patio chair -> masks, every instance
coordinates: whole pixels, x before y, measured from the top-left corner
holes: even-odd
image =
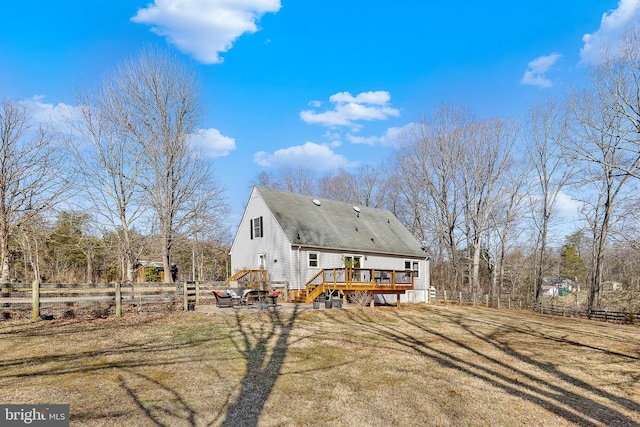
[[[280,290],[274,290],[274,291],[267,295],[267,300],[268,306],[272,307],[276,307],[277,305],[277,300],[280,293]]]
[[[216,299],[216,303],[217,307],[221,308],[226,307],[233,307],[234,305],[232,296],[220,290],[214,290],[213,293]]]
[[[250,290],[246,290],[242,298],[243,304],[248,305],[256,304],[259,302],[267,301],[266,300],[268,292],[264,290],[258,290],[252,289]]]
[[[241,305],[242,299],[242,297],[235,292],[235,291],[231,289],[227,289],[226,292],[231,296],[233,303],[234,306],[239,305]]]

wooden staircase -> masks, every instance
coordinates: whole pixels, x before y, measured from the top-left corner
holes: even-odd
[[[291,302],[298,303],[312,303],[314,299],[320,296],[325,290],[324,274],[324,270],[321,270],[311,279],[305,284],[305,289],[297,290],[293,291]]]

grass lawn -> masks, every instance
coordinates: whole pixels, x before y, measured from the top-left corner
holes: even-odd
[[[71,426],[309,426],[318,425],[363,426],[529,425],[640,426],[640,328],[538,315],[530,312],[418,305],[400,308],[288,311],[275,314],[235,310],[217,314],[193,312],[139,315],[127,314],[121,319],[32,321],[18,320],[0,322],[0,403],[70,404]]]

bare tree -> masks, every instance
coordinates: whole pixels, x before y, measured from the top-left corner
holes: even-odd
[[[255,185],[263,186],[269,188],[290,192],[312,196],[316,194],[316,174],[312,169],[303,167],[288,167],[281,168],[274,172],[270,173],[266,171],[262,171],[257,177],[255,181]]]
[[[589,311],[597,307],[601,288],[606,248],[612,225],[619,219],[621,203],[625,197],[633,193],[628,185],[637,183],[631,177],[640,177],[640,95],[640,54],[638,50],[639,30],[635,28],[627,33],[618,52],[603,52],[603,61],[594,66],[590,85],[585,91],[573,93],[571,106],[576,120],[575,135],[565,147],[567,155],[573,162],[580,162],[583,193],[593,195],[585,202],[585,214],[593,239],[588,304]]]
[[[188,217],[188,203],[200,186],[205,184],[211,173],[210,164],[189,144],[189,135],[196,132],[202,109],[199,99],[199,90],[194,71],[167,53],[156,50],[146,50],[138,57],[122,64],[112,78],[110,89],[115,97],[113,102],[119,104],[115,109],[126,113],[118,116],[120,123],[139,145],[144,155],[145,170],[140,174],[139,182],[146,192],[146,201],[153,210],[162,244],[162,259],[166,282],[173,282],[171,255],[175,233]]]
[[[28,221],[30,216],[39,214],[54,205],[66,188],[67,181],[60,174],[64,170],[59,153],[52,144],[52,134],[44,129],[42,125],[33,125],[31,117],[25,107],[16,102],[5,100],[0,103],[0,258],[2,268],[2,282],[9,279],[9,234],[12,227],[20,227],[24,221]]]
[[[320,180],[318,186],[320,196],[325,198],[358,204],[356,176],[343,169],[340,169],[333,174],[323,176]]]
[[[136,240],[132,235],[134,224],[145,212],[143,201],[144,193],[140,181],[145,165],[143,148],[133,137],[126,125],[128,121],[128,109],[126,104],[121,103],[117,75],[103,79],[103,84],[94,97],[87,92],[81,92],[76,97],[79,113],[68,121],[72,131],[67,132],[68,148],[74,159],[78,174],[81,193],[91,202],[97,215],[105,228],[118,231],[114,234],[118,242],[118,251],[122,256],[124,280],[133,281],[136,261]]]
[[[490,227],[493,231],[492,235],[496,237],[497,242],[496,249],[496,265],[491,277],[492,287],[492,295],[500,295],[504,292],[505,280],[505,264],[507,259],[508,251],[514,240],[517,240],[517,236],[513,238],[514,231],[518,234],[517,224],[522,220],[524,203],[529,186],[528,183],[526,163],[520,160],[515,162],[512,166],[506,173],[504,178],[509,185],[504,191],[502,199],[495,210],[491,214],[491,223]]]
[[[49,236],[48,223],[38,214],[27,215],[18,230],[17,236],[23,253],[25,269],[24,274],[25,280],[27,276],[27,265],[31,267],[32,275],[33,280],[42,280],[42,272],[43,254],[46,247],[46,243]]]
[[[546,263],[549,227],[556,212],[556,205],[559,196],[571,176],[571,169],[562,155],[562,146],[568,138],[569,123],[567,119],[565,105],[557,99],[549,99],[545,102],[531,107],[525,134],[526,154],[532,174],[532,191],[530,199],[531,217],[535,233],[534,299],[537,303],[541,295],[543,280],[547,268]]]
[[[395,208],[404,210],[407,224],[415,236],[424,241],[432,248],[431,253],[435,263],[434,274],[438,274],[437,267],[448,267],[446,272],[442,274],[442,283],[452,283],[453,290],[459,290],[462,282],[462,271],[459,258],[459,245],[462,216],[460,177],[460,165],[464,141],[461,138],[461,130],[474,120],[464,107],[453,104],[444,104],[431,115],[423,118],[404,136],[396,153],[396,175],[394,179],[395,192],[400,195],[400,205]]]
[[[182,233],[190,238],[191,252],[191,274],[192,280],[203,280],[205,276],[205,254],[212,244],[223,245],[228,242],[228,237],[226,220],[229,208],[224,201],[223,189],[218,187],[212,181],[198,189],[188,204],[188,213]]]
[[[592,77],[590,82],[600,107],[617,120],[615,129],[610,129],[596,124],[600,132],[611,132],[607,136],[618,139],[617,145],[624,156],[620,157],[613,167],[623,173],[640,178],[640,166],[637,160],[640,156],[640,48],[640,24],[627,29],[621,42],[615,51],[606,51],[602,52],[603,61],[593,66]]]
[[[380,173],[381,166],[369,164],[359,167],[353,174],[341,168],[336,173],[322,177],[319,182],[318,187],[320,196],[327,198],[353,203],[357,205],[374,207],[379,208],[385,204],[385,192],[387,184],[384,173]]]
[[[459,166],[461,178],[461,191],[466,229],[466,234],[471,260],[470,289],[473,293],[480,290],[480,267],[485,235],[490,225],[492,214],[497,209],[504,193],[512,185],[505,180],[507,172],[512,164],[511,151],[517,135],[517,130],[514,124],[510,121],[502,119],[494,119],[474,122],[463,128],[464,152]]]

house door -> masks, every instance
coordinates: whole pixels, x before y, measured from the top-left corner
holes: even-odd
[[[361,257],[359,256],[355,256],[347,255],[343,257],[345,265],[345,267],[350,268],[348,267],[356,269],[361,268]]]
[[[258,256],[258,268],[262,270],[263,269],[265,269],[266,265],[266,254],[264,253],[259,253]]]
[[[361,274],[362,273],[359,269],[361,268],[361,256],[352,256],[348,255],[343,257],[346,268],[353,268],[352,272],[351,281],[358,282],[362,281]]]

